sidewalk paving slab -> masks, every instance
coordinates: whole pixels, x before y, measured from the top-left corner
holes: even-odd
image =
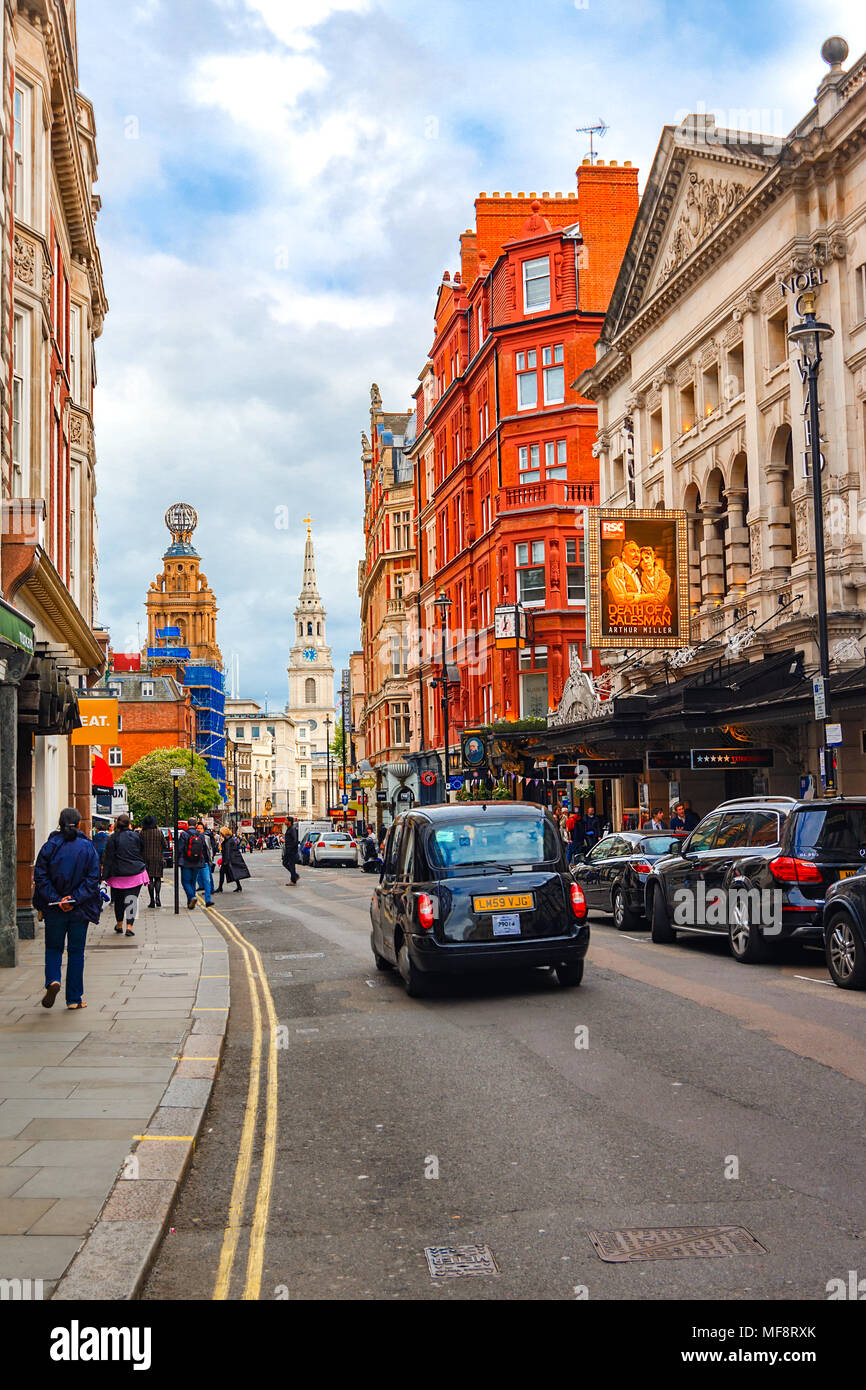
[[[203,1121],[222,1051],[228,1014],[228,979],[202,981],[202,975],[228,975],[228,951],[212,922],[200,908],[175,918],[171,909],[141,909],[134,939],[116,937],[110,919],[90,929],[85,961],[86,1011],[67,1012],[62,991],[51,1011],[39,1006],[44,988],[41,929],[35,941],[22,941],[18,968],[0,971],[0,1278],[44,1279],[44,1296],[56,1299],[129,1299],[137,1296],[167,1225],[173,1203]]]

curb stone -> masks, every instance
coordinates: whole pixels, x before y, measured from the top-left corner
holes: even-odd
[[[222,1057],[229,1012],[229,980],[223,984],[225,1008],[214,1008],[214,982],[200,977],[189,1030],[162,1099],[121,1168],[99,1216],[50,1296],[52,1301],[95,1300],[129,1301],[138,1299],[169,1224],[171,1212],[199,1136]],[[222,939],[225,950],[226,976],[228,972],[228,943]],[[202,955],[202,973],[213,964],[212,953],[207,968]]]

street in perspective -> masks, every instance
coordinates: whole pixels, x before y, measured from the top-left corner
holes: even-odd
[[[614,1347],[619,1366],[804,1365],[832,1374],[856,1332],[840,1304],[866,1300],[866,19],[843,0],[821,15],[729,0],[711,14],[680,3],[639,15],[628,2],[422,8],[415,0],[188,0],[10,2],[3,35],[2,506],[0,537],[0,1303],[15,1303],[34,1367],[90,1376],[95,1363],[147,1373],[222,1371],[232,1334],[266,1358],[285,1353],[297,1303],[394,1303],[575,1304],[569,1329]]]

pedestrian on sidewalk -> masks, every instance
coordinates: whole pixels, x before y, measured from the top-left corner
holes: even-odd
[[[196,887],[201,887],[205,895],[205,905],[210,907],[212,898],[213,886],[212,870],[214,859],[212,843],[212,836],[205,826],[203,821],[199,820],[196,824],[196,831],[201,835],[204,842],[204,859],[196,877]]]
[[[299,852],[298,830],[294,818],[289,816],[286,823],[284,842],[281,859],[283,866],[290,874],[290,881],[292,885],[296,885],[298,881],[297,867]]]
[[[67,954],[66,999],[68,1010],[87,1007],[83,999],[84,954],[88,922],[99,922],[101,908],[99,856],[93,844],[80,829],[80,813],[74,808],[66,808],[60,813],[58,830],[51,833],[40,851],[35,864],[33,906],[43,914],[45,929],[45,993],[41,1002],[44,1008],[51,1008],[60,989],[64,946]]]
[[[123,814],[116,818],[114,831],[109,837],[103,856],[103,874],[110,893],[115,916],[115,932],[122,935],[125,924],[126,936],[134,936],[133,925],[138,915],[138,901],[141,887],[150,883],[140,834],[130,828],[130,816]]]
[[[195,908],[197,900],[196,888],[200,871],[207,858],[207,843],[204,835],[196,825],[191,825],[181,832],[178,839],[178,853],[181,878],[189,909]]]
[[[161,907],[160,893],[165,861],[166,842],[164,834],[157,824],[155,816],[147,815],[143,819],[140,835],[143,853],[148,874],[149,908]]]
[[[216,861],[219,865],[219,878],[218,885],[214,890],[215,894],[223,892],[223,887],[227,874],[227,863],[225,855],[225,844],[227,839],[232,833],[229,826],[222,826],[219,831],[220,841],[216,855]]]
[[[242,880],[250,877],[250,871],[244,857],[239,839],[229,831],[223,842],[223,864],[226,870],[226,876],[230,882],[235,882],[235,892],[242,891]]]

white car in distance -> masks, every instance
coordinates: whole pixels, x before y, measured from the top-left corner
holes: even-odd
[[[352,836],[344,832],[323,832],[312,842],[309,858],[310,867],[322,867],[330,864],[357,867],[360,861],[360,854],[357,842]]]

